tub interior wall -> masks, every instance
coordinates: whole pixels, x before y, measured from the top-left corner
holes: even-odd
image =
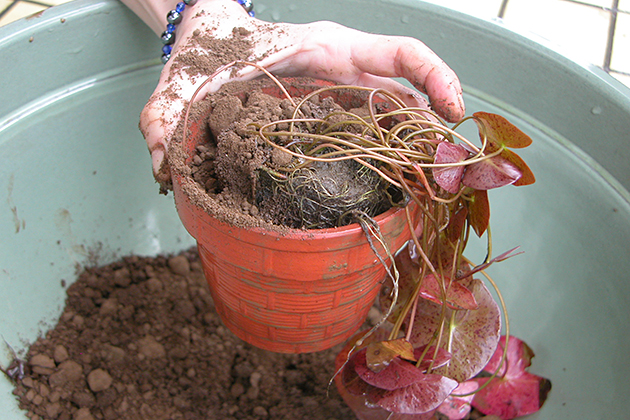
[[[538,177],[535,186],[490,192],[495,253],[520,245],[525,253],[490,269],[507,301],[513,333],[526,340],[537,353],[532,370],[550,378],[555,386],[545,407],[534,419],[565,419],[609,417],[622,418],[626,413],[623,395],[630,390],[630,366],[627,362],[630,286],[627,281],[629,267],[630,209],[627,190],[630,186],[630,150],[626,144],[630,127],[630,102],[628,89],[602,72],[576,64],[537,43],[499,26],[416,0],[359,0],[306,2],[258,0],[256,6],[259,18],[272,21],[303,22],[326,19],[367,31],[417,37],[429,45],[458,73],[465,87],[468,114],[478,110],[502,113],[534,138],[534,145],[521,153]],[[9,74],[17,68],[31,84],[3,84],[0,113],[0,334],[20,355],[37,336],[53,326],[62,309],[67,285],[74,281],[79,267],[95,261],[101,265],[130,254],[151,255],[176,252],[194,245],[177,216],[171,196],[161,196],[150,172],[150,158],[137,127],[139,113],[154,87],[160,70],[159,59],[160,43],[152,33],[117,1],[82,0],[46,10],[41,16],[0,28],[0,56],[13,58],[0,61],[0,74]],[[11,395],[12,385],[2,376],[0,380],[0,411],[7,420],[25,419]],[[13,356],[0,339],[0,364],[5,368]],[[484,257],[484,242],[473,243],[470,255],[476,261]]]

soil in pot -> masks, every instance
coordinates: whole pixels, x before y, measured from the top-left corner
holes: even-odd
[[[264,225],[279,228],[317,229],[337,227],[354,222],[350,217],[341,217],[351,211],[358,211],[373,217],[384,212],[402,200],[402,195],[374,172],[354,160],[322,162],[309,162],[300,170],[290,173],[276,171],[281,168],[300,165],[301,160],[264,142],[256,132],[256,128],[275,121],[296,118],[294,107],[289,99],[267,94],[266,89],[274,84],[268,80],[232,83],[205,99],[195,110],[196,119],[209,108],[213,110],[207,118],[207,142],[197,146],[190,167],[191,175],[203,192],[196,196],[215,218],[239,225],[250,216],[258,221],[247,221],[246,225]],[[314,96],[301,106],[297,118],[322,118],[331,113],[349,112],[366,117],[369,112],[366,106],[367,96],[365,92],[344,91],[343,96],[345,109],[330,96]],[[321,87],[320,81],[298,78],[281,81],[292,94],[302,86]],[[287,130],[289,123],[279,123],[272,128],[277,131]],[[296,124],[295,130],[303,132],[312,128],[305,124]],[[338,115],[328,121],[333,124],[347,117]],[[300,96],[293,96],[296,103]],[[234,211],[244,213],[235,216]],[[360,129],[355,127],[358,135]]]
[[[188,419],[306,419],[321,420],[354,418],[351,410],[347,408],[333,385],[327,398],[328,383],[334,372],[334,359],[339,347],[319,353],[296,355],[278,354],[258,349],[240,340],[224,327],[214,309],[196,251],[189,251],[177,256],[151,258],[129,257],[101,268],[86,269],[69,289],[66,306],[56,326],[30,346],[27,357],[27,375],[16,384],[15,393],[31,419]]]

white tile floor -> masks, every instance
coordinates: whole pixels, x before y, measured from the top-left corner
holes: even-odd
[[[485,19],[501,19],[505,25],[522,33],[533,33],[555,49],[580,62],[593,64],[603,69],[630,87],[630,0],[425,0]],[[0,26],[41,11],[50,6],[65,2],[69,0],[0,0]]]

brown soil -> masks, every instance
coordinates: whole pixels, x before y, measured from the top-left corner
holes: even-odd
[[[255,218],[259,217],[265,223],[299,229],[316,229],[336,227],[353,222],[350,217],[341,217],[354,209],[373,217],[391,208],[389,184],[372,171],[353,160],[330,162],[307,162],[306,166],[292,172],[285,169],[295,167],[297,159],[287,152],[274,147],[262,139],[255,128],[277,121],[293,119],[296,107],[286,97],[282,99],[262,92],[261,87],[272,83],[264,80],[229,86],[204,100],[211,111],[208,116],[199,117],[201,126],[208,125],[207,136],[202,144],[198,145],[191,164],[192,177],[208,195],[205,200],[208,204],[217,201],[225,203],[232,209],[239,209]],[[368,109],[344,109],[329,96],[321,98],[317,94],[301,106],[297,118],[323,118],[332,113],[352,111],[366,118]],[[364,93],[344,90],[351,106],[366,101]],[[317,131],[318,124],[296,123],[291,132],[300,133]],[[286,85],[313,84],[311,79],[282,80]],[[276,123],[269,131],[275,132],[289,130],[289,123]],[[331,124],[349,118],[338,114],[329,120]],[[360,129],[350,126],[359,135]],[[301,98],[293,97],[297,104]],[[279,179],[286,175],[286,180]]]
[[[98,419],[207,419],[301,419],[322,420],[355,418],[332,386],[327,398],[327,386],[334,372],[333,362],[337,349],[312,354],[282,355],[254,348],[236,337],[223,326],[214,309],[196,252],[188,251],[178,256],[150,258],[130,257],[101,268],[85,270],[69,289],[66,305],[57,325],[31,346],[27,356],[27,375],[17,383],[14,392],[31,419],[85,420]]]

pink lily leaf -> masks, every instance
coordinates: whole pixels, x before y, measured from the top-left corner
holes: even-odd
[[[449,192],[455,194],[459,191],[460,185],[464,171],[464,166],[446,166],[444,167],[437,167],[433,168],[433,177],[437,184]],[[442,141],[437,147],[434,159],[434,163],[439,164],[449,164],[462,162],[469,156],[469,152],[465,148],[460,145],[454,144],[447,141]]]
[[[467,167],[462,180],[463,184],[471,188],[478,190],[487,190],[512,184],[518,181],[522,175],[522,171],[513,163],[507,159],[499,155],[472,164]]]
[[[449,308],[454,309],[468,309],[473,310],[478,308],[478,305],[472,292],[460,283],[455,281],[451,282],[449,281],[448,277],[444,277],[445,287],[447,287],[446,294],[446,303]],[[436,303],[441,304],[442,302],[442,293],[440,284],[433,274],[428,274],[424,279],[419,293],[422,298],[427,299]]]
[[[473,392],[477,390],[479,386],[475,381],[466,381],[458,385],[449,397],[442,403],[438,409],[438,412],[448,417],[449,420],[461,420],[467,417],[471,409],[471,403],[474,397]],[[463,395],[465,394],[469,394],[471,395],[459,396],[456,395]]]
[[[453,310],[446,307],[444,317],[452,320],[450,350],[452,357],[448,364],[437,369],[433,372],[451,378],[459,382],[463,382],[475,376],[486,366],[496,349],[500,337],[501,319],[499,307],[483,282],[477,279],[473,279],[469,281],[462,280],[465,286],[471,290],[479,307],[474,310],[457,310],[453,315]],[[441,324],[442,306],[424,299],[419,301],[413,323],[413,328],[410,340],[415,347],[419,347],[430,342]]]
[[[387,390],[394,390],[408,386],[423,380],[425,376],[422,371],[413,364],[397,357],[392,360],[388,366],[378,372],[374,372],[367,364],[366,355],[366,348],[356,353],[354,360],[354,370],[363,381],[370,385]]]
[[[452,356],[449,352],[442,348],[439,348],[436,354],[435,346],[430,346],[428,350],[425,352],[426,347],[425,345],[414,350],[414,355],[417,360],[425,353],[423,358],[420,364],[420,369],[425,373],[430,367],[434,369],[438,368],[447,364],[451,360]]]
[[[530,373],[526,370],[531,364],[531,360],[535,355],[528,345],[514,336],[510,336],[507,351],[506,363],[501,368],[497,376],[493,378],[478,378],[474,379],[480,386],[489,381],[491,382],[478,392],[473,399],[472,405],[486,415],[495,415],[504,420],[509,420],[514,418],[531,414],[539,410],[544,403],[551,388],[551,382],[547,379]],[[503,336],[495,353],[484,370],[492,374],[499,366],[505,347],[505,336]]]
[[[375,387],[369,387],[367,395],[368,401],[379,406],[388,411],[405,414],[418,414],[431,412],[440,406],[452,391],[457,387],[458,383],[452,379],[436,374],[422,374],[422,379],[405,387],[392,390],[388,390]]]

